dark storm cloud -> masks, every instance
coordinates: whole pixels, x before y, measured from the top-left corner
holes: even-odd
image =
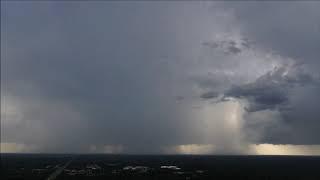
[[[175,144],[184,142],[183,135],[189,126],[187,121],[177,121],[184,118],[177,110],[175,99],[175,85],[171,80],[173,69],[167,65],[160,62],[159,57],[172,55],[177,51],[175,37],[175,26],[169,25],[169,19],[175,12],[164,4],[145,4],[141,5],[105,4],[67,3],[23,4],[14,3],[5,5],[2,18],[5,23],[5,28],[1,28],[1,32],[6,38],[2,41],[5,55],[1,55],[4,78],[1,82],[4,94],[8,97],[16,97],[23,106],[23,120],[18,126],[5,124],[6,128],[2,138],[8,142],[43,144],[44,151],[86,151],[90,144],[120,144],[124,146],[126,152],[160,152],[160,146]],[[29,135],[33,130],[40,138],[35,138]],[[13,129],[21,133],[11,133]]]
[[[258,2],[243,2],[239,3],[226,3],[226,7],[232,9],[236,16],[243,26],[245,34],[248,34],[253,41],[258,42],[264,42],[259,44],[265,48],[270,49],[284,56],[295,58],[296,60],[304,63],[320,65],[318,60],[319,58],[318,54],[320,38],[318,35],[320,31],[320,23],[318,20],[320,17],[319,9],[320,5],[318,2],[276,2],[278,3],[266,2],[262,3]],[[304,14],[297,14],[297,12],[304,12]]]
[[[320,89],[319,85],[308,86],[296,88],[290,91],[290,108],[280,108],[277,110],[273,110],[267,109],[259,111],[249,113],[245,115],[246,121],[246,130],[248,133],[249,138],[253,138],[258,143],[287,144],[319,144],[320,142],[318,138],[319,134],[319,112],[318,108],[319,97],[317,96]],[[259,138],[255,139],[258,135]]]
[[[10,3],[4,2],[1,7],[1,96],[6,105],[6,120],[1,122],[1,141],[8,142],[35,144],[41,152],[87,152],[89,147],[106,147],[124,150],[130,153],[160,153],[163,146],[212,142],[233,151],[239,140],[232,135],[235,130],[223,121],[234,109],[236,105],[226,101],[233,99],[243,99],[249,102],[244,118],[245,130],[254,135],[252,142],[261,143],[275,143],[312,144],[319,143],[319,107],[320,98],[318,50],[319,46],[319,3],[257,3],[253,2],[229,3],[214,3],[214,12],[206,12],[205,4],[189,3],[107,3],[103,2],[89,3]],[[290,59],[296,65],[288,65],[280,62],[282,57]],[[225,104],[213,105],[204,100],[217,99]],[[208,127],[213,128],[216,132],[201,133]],[[266,73],[274,63],[280,66]]]
[[[244,128],[249,139],[254,142],[259,143],[286,144],[316,144],[320,143],[318,138],[319,126],[319,111],[317,110],[319,106],[320,79],[307,70],[304,65],[295,65],[277,68],[263,75],[253,82],[246,84],[233,86],[224,92],[224,96],[215,102],[219,102],[229,101],[233,98],[246,100],[248,104],[245,108],[247,113],[244,115],[245,123]],[[201,95],[201,98],[209,99],[217,97],[208,92]]]
[[[248,105],[245,109],[247,113],[244,117],[245,121],[245,130],[249,139],[258,143],[289,144],[316,144],[320,143],[317,137],[320,123],[318,118],[320,114],[317,109],[319,101],[320,83],[319,78],[307,70],[304,65],[294,65],[292,66],[280,67],[273,70],[260,77],[255,81],[251,83],[241,85],[233,86],[225,92],[224,96],[217,102],[222,102],[230,99],[229,98],[243,99],[247,101]]]
[[[203,46],[206,47],[213,49],[211,50],[216,50],[221,51],[227,54],[232,54],[234,55],[242,52],[243,49],[248,48],[250,47],[249,43],[247,39],[240,39],[239,42],[237,42],[233,40],[225,40],[213,42],[207,41],[202,43]]]
[[[286,67],[281,67],[275,69],[260,77],[256,81],[252,83],[233,87],[224,94],[228,97],[243,98],[249,100],[250,106],[246,109],[249,111],[256,111],[268,109],[275,109],[284,106],[288,105],[290,89],[298,86],[302,86],[312,84],[317,82],[314,79],[309,73],[303,72],[302,68],[294,67],[296,69],[290,69]]]
[[[319,105],[319,70],[320,66],[319,55],[320,40],[318,35],[320,31],[319,21],[320,15],[319,11],[320,5],[318,2],[310,2],[306,3],[300,2],[289,3],[283,2],[275,3],[267,2],[263,3],[257,2],[245,2],[241,3],[224,3],[222,6],[233,11],[238,20],[242,25],[245,35],[255,42],[258,42],[256,46],[281,56],[291,58],[295,65],[293,72],[289,72],[284,77],[285,66],[265,74],[250,84],[237,85],[226,91],[226,95],[238,98],[244,98],[249,102],[248,109],[248,113],[245,117],[246,121],[247,131],[258,129],[254,132],[261,136],[258,142],[280,144],[319,144],[319,134],[320,120],[319,122],[320,112],[316,110]],[[296,12],[306,12],[302,15]],[[252,125],[253,123],[255,127],[248,127]]]
[[[219,94],[215,92],[207,92],[203,94],[200,96],[202,99],[210,99],[218,97]]]

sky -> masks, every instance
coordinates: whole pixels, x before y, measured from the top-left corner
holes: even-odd
[[[263,2],[249,1],[235,2],[213,1],[169,2],[165,1],[151,2],[140,1],[134,2],[107,2],[101,1],[83,2],[1,2],[1,152],[62,153],[117,153],[140,154],[235,154],[320,155],[320,59],[320,2]]]

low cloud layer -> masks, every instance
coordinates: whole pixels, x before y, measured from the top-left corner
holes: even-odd
[[[124,3],[102,2],[88,3],[66,2],[27,3],[3,2],[1,8],[1,141],[10,145],[15,144],[26,151],[40,152],[168,153],[178,149],[193,152],[199,147],[204,146],[203,152],[225,154],[253,154],[257,151],[251,148],[251,144],[298,144],[302,145],[319,144],[319,103],[320,81],[318,56],[320,3],[267,3],[247,2],[239,3],[217,2],[155,2]],[[295,13],[297,9],[307,13],[302,15]],[[215,151],[207,147],[214,146]]]
[[[290,67],[282,67],[278,68],[276,67],[271,71],[260,77],[252,83],[245,84],[240,86],[234,86],[229,89],[225,94],[226,97],[243,98],[248,100],[250,104],[246,110],[251,112],[269,109],[273,110],[278,109],[290,109],[290,105],[289,101],[290,91],[295,88],[300,87],[304,87],[309,85],[313,85],[318,86],[319,82],[301,67],[294,66],[294,67],[288,66]]]

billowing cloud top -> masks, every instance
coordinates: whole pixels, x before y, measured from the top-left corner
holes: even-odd
[[[43,3],[1,2],[1,143],[6,144],[16,144],[22,151],[39,152],[96,152],[119,153],[165,153],[176,152],[208,144],[215,148],[205,150],[206,153],[251,153],[250,145],[262,143],[304,145],[319,144],[320,113],[318,109],[320,100],[319,50],[320,44],[320,3],[312,2],[297,3],[219,2],[142,2],[136,3],[96,2],[92,3],[82,2],[47,2]]]

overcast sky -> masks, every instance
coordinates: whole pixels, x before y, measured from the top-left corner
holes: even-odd
[[[147,153],[178,153],[255,154],[270,148],[284,147],[304,153],[320,154],[320,54],[320,2],[205,2],[97,2],[1,2],[1,148],[9,151],[24,152]]]

